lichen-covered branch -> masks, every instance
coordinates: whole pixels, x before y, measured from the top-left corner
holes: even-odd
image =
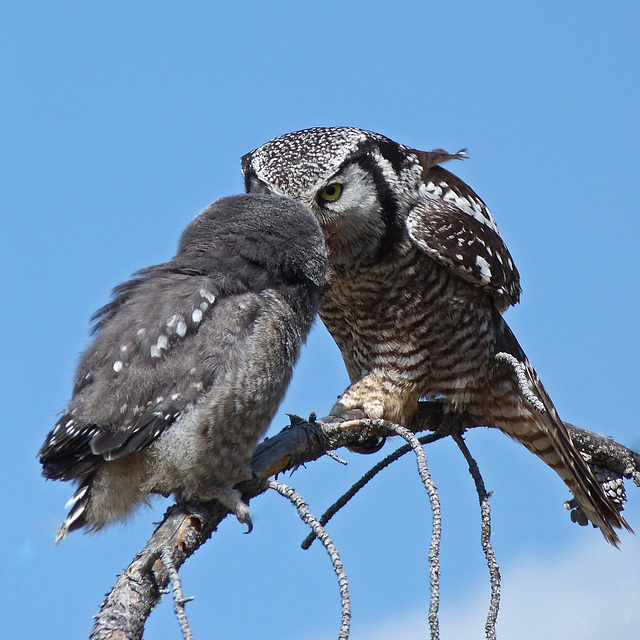
[[[429,498],[432,511],[432,533],[429,554],[430,596],[430,603],[428,616],[431,640],[439,640],[439,621],[438,617],[439,601],[439,580],[440,574],[439,553],[441,538],[441,511],[438,493],[427,466],[426,456],[422,445],[411,431],[399,425],[392,425],[391,432],[405,439],[416,455],[418,471]]]
[[[158,602],[169,581],[168,573],[162,563],[161,556],[165,548],[169,549],[174,567],[178,570],[186,559],[208,540],[219,524],[228,514],[228,510],[216,501],[204,504],[175,505],[171,507],[145,547],[120,576],[102,604],[91,635],[91,640],[137,640],[141,638],[146,619]],[[264,480],[317,459],[327,452],[343,447],[356,446],[373,438],[381,438],[393,435],[390,424],[382,420],[366,420],[356,410],[343,418],[305,419],[292,417],[291,424],[275,436],[264,441],[256,449],[251,466],[256,479],[240,486],[247,501],[265,491]],[[609,438],[566,424],[577,448],[595,459],[602,465],[640,484],[640,455]],[[441,434],[460,433],[464,430],[483,425],[473,424],[466,415],[446,414],[442,401],[422,402],[411,426],[412,432],[431,431]]]
[[[579,450],[598,461],[606,468],[626,478],[631,479],[640,487],[640,454],[618,443],[612,438],[598,434],[565,422],[567,428],[574,444]]]
[[[500,601],[500,593],[501,577],[491,542],[491,517],[489,501],[489,495],[487,491],[477,463],[471,454],[461,434],[452,434],[453,438],[468,463],[470,473],[474,481],[478,495],[481,512],[481,544],[487,563],[490,578],[491,598],[485,626],[485,633],[487,640],[496,640],[496,624]]]
[[[311,514],[305,501],[293,488],[275,481],[268,481],[268,487],[273,489],[283,496],[290,500],[295,507],[301,519],[312,528],[315,535],[324,546],[328,554],[337,577],[340,592],[342,613],[341,618],[341,625],[338,640],[347,640],[349,636],[351,615],[351,605],[347,579],[341,559],[333,542],[319,521]]]
[[[319,520],[322,526],[326,525],[335,514],[342,508],[365,486],[379,473],[388,466],[412,450],[412,448],[409,444],[405,444],[376,464],[370,469],[326,510]],[[422,445],[430,443],[447,436],[443,434],[432,433],[421,437],[418,440]],[[301,544],[301,548],[305,550],[309,549],[316,537],[312,531]]]

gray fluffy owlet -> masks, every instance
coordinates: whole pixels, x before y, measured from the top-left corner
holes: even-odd
[[[249,477],[249,461],[259,438],[263,436],[283,397],[301,346],[312,324],[325,280],[326,252],[319,224],[307,209],[289,199],[275,196],[240,195],[220,199],[198,215],[183,233],[173,260],[141,270],[114,290],[112,301],[94,315],[96,337],[80,359],[71,401],[39,452],[46,478],[78,481],[79,487],[70,501],[72,507],[58,534],[57,541],[76,528],[96,530],[108,523],[125,517],[152,493],[175,494],[178,499],[220,500],[244,522],[250,523],[248,508],[233,485]]]
[[[314,211],[325,234],[329,254],[330,284],[321,302],[320,316],[342,352],[351,383],[331,412],[362,408],[369,416],[409,424],[420,398],[443,397],[449,411],[466,412],[477,425],[493,425],[513,437],[555,470],[570,489],[583,513],[599,528],[610,543],[619,542],[613,527],[629,527],[577,450],[538,377],[501,314],[520,299],[519,275],[493,218],[483,201],[462,181],[439,165],[445,161],[464,157],[464,151],[453,155],[441,150],[425,152],[403,146],[383,136],[351,127],[312,128],[280,136],[242,157],[247,192],[268,192],[292,197]]]

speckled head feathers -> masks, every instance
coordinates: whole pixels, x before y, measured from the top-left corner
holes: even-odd
[[[375,142],[391,142],[388,138],[372,132],[350,127],[316,127],[286,134],[276,138],[242,157],[242,170],[247,181],[253,173],[280,193],[295,197],[317,183],[329,178],[345,161],[363,148]]]

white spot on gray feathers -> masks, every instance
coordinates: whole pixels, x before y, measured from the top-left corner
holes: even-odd
[[[480,276],[483,282],[490,282],[492,277],[490,265],[487,260],[482,257],[478,255],[476,258],[476,264],[480,270]]]

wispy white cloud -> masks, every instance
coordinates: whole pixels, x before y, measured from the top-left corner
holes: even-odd
[[[502,574],[503,591],[498,626],[498,639],[538,640],[542,638],[569,640],[600,640],[605,637],[620,640],[634,640],[640,637],[640,544],[635,540],[627,540],[621,552],[611,549],[603,552],[602,542],[578,548],[560,557],[531,557],[505,568]],[[488,602],[488,584],[482,584],[467,600],[454,603],[442,603],[440,625],[442,640],[469,640],[484,638],[484,624]],[[369,628],[354,629],[351,640],[423,640],[428,634],[425,610],[410,612]]]

